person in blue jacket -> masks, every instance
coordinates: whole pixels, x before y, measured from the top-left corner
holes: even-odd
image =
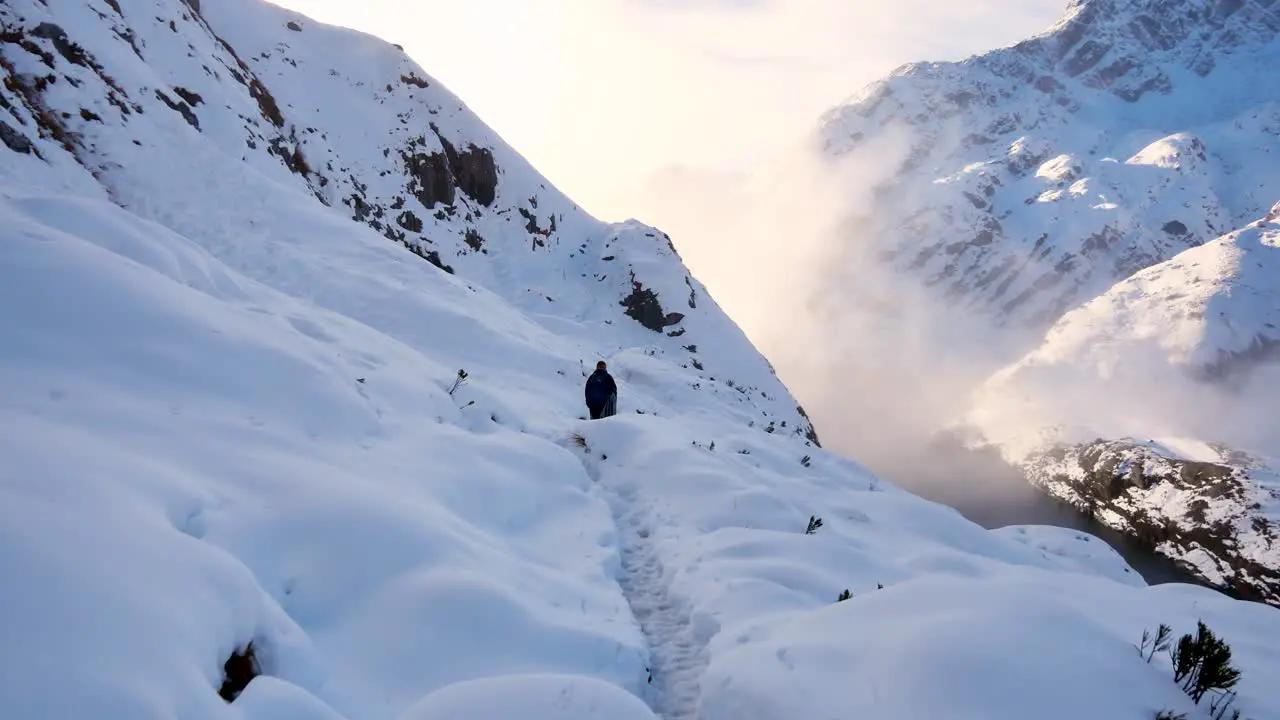
[[[594,372],[588,379],[585,386],[585,400],[592,420],[613,416],[616,412],[617,387],[613,378],[607,371],[605,361],[598,361]]]

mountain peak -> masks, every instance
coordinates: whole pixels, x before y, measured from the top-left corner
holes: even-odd
[[[1170,93],[1172,84],[1166,64],[1187,69],[1202,77],[1212,72],[1221,56],[1271,41],[1280,30],[1280,10],[1264,0],[1074,0],[1062,19],[1042,36],[1015,45],[1013,50],[1032,59],[1055,75],[1081,78],[1086,85],[1108,89],[1114,94],[1132,103],[1148,92]]]

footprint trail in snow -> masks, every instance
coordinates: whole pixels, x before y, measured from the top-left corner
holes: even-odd
[[[701,676],[708,664],[706,644],[696,635],[687,604],[670,595],[670,581],[661,562],[653,537],[655,529],[653,507],[638,494],[635,484],[604,478],[598,468],[589,468],[607,497],[618,528],[622,572],[618,582],[650,649],[648,690],[642,697],[656,714],[665,720],[692,720],[696,718]]]

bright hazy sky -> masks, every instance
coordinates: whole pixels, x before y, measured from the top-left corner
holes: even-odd
[[[824,110],[906,61],[955,59],[1013,42],[1045,29],[1064,11],[1065,0],[275,0],[316,19],[362,30],[399,44],[432,75],[444,83],[558,186],[594,214],[613,221],[633,217],[664,226],[662,201],[653,197],[660,173],[673,167],[718,170],[748,167],[776,144],[804,133]]]

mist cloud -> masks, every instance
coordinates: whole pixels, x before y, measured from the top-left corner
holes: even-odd
[[[679,246],[686,260],[773,363],[815,421],[827,444],[885,472],[902,467],[902,460],[921,453],[941,424],[963,414],[970,391],[998,365],[980,326],[957,317],[924,288],[889,272],[872,257],[873,245],[862,220],[876,211],[874,188],[895,178],[911,150],[913,137],[906,128],[890,128],[876,141],[838,159],[821,153],[811,137],[762,160],[754,173],[673,168],[654,176],[646,197],[681,233],[700,240]]]

